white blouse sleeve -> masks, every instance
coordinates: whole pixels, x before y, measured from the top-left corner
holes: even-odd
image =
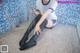
[[[40,11],[42,14],[43,12],[43,6],[41,2],[41,0],[37,0],[36,3],[36,9]]]
[[[57,1],[51,3],[53,4],[49,7],[52,8],[54,11],[56,9],[58,5]]]

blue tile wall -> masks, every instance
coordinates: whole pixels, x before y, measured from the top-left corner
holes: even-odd
[[[2,0],[2,3],[0,3],[0,34],[3,33],[4,33],[10,30],[18,24],[20,24],[20,22],[27,21],[29,19],[31,19],[35,17],[33,13],[32,14],[33,11],[31,10],[35,8],[35,4],[36,0]],[[74,24],[72,25],[80,24],[80,4],[62,4],[60,2],[56,10],[56,14],[58,17],[58,21],[59,23],[68,24]],[[76,0],[74,1],[78,1],[80,0]]]
[[[31,9],[35,7],[35,0],[2,0],[2,2],[0,4],[0,34],[4,33],[10,30],[18,24],[20,24],[20,22],[26,21],[30,18],[29,17],[32,17],[32,14],[29,14],[29,11],[31,11]],[[34,5],[33,6],[33,4],[34,4]],[[28,16],[28,15],[29,15],[30,16]]]
[[[58,17],[58,22],[65,24],[71,24],[75,25],[76,24],[80,24],[80,4],[62,4],[60,3],[57,8],[56,11],[56,13]]]
[[[56,0],[59,1],[80,1],[80,0]]]

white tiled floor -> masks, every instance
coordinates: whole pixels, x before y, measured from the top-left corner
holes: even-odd
[[[4,42],[1,44],[7,44],[9,47],[9,53],[80,53],[80,47],[78,37],[76,33],[76,28],[73,26],[64,25],[60,24],[56,26],[56,27],[51,30],[46,29],[44,32],[42,32],[40,36],[41,38],[38,42],[38,44],[34,47],[30,49],[24,51],[20,51],[19,48],[19,42],[25,32],[27,28],[26,29],[27,25],[28,24],[23,24],[18,28],[14,29],[10,32],[6,33],[5,36],[0,39],[0,40]]]

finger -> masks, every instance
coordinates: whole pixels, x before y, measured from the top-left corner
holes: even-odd
[[[39,31],[40,34],[41,30],[41,28]]]
[[[40,32],[38,30],[38,35],[40,35]]]
[[[40,35],[40,32],[38,30],[37,35]]]
[[[37,31],[35,29],[34,34],[37,34]]]

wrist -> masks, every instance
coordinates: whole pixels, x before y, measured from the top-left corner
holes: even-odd
[[[37,23],[36,25],[39,26],[41,25]]]

